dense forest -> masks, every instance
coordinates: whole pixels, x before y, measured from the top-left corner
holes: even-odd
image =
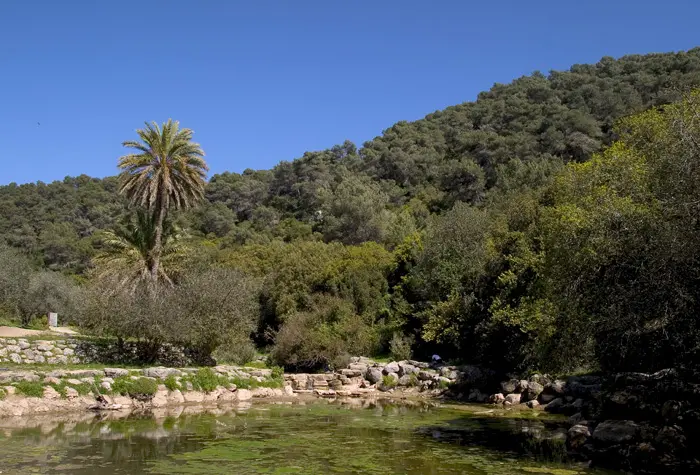
[[[700,47],[686,52],[605,58],[595,65],[575,65],[568,71],[538,72],[480,94],[476,100],[438,111],[414,122],[399,122],[360,148],[348,142],[261,170],[216,174],[207,181],[200,204],[175,210],[162,225],[162,271],[169,285],[165,293],[139,289],[139,278],[145,271],[143,244],[158,239],[157,227],[121,192],[118,178],[67,177],[61,182],[0,186],[0,318],[30,326],[50,309],[89,331],[117,337],[143,339],[154,345],[170,342],[197,348],[220,359],[245,362],[256,348],[268,350],[275,361],[288,367],[315,368],[340,364],[350,354],[387,354],[422,357],[437,352],[447,358],[481,364],[503,371],[648,370],[698,363],[699,264],[698,260],[700,193],[700,93]],[[124,292],[105,291],[123,286]]]

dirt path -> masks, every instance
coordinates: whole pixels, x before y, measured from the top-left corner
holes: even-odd
[[[0,337],[22,337],[44,335],[55,335],[59,334],[70,335],[74,335],[78,333],[67,327],[56,327],[49,330],[35,330],[4,326],[0,326]]]

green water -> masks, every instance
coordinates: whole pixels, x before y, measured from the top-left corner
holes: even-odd
[[[540,474],[565,475],[602,473],[562,460],[563,452],[560,423],[543,415],[537,417],[490,412],[485,407],[445,407],[357,402],[351,405],[328,402],[304,404],[256,404],[251,406],[197,413],[190,409],[128,416],[83,414],[79,415],[0,420],[0,470],[1,474],[52,473],[79,474],[360,474]]]

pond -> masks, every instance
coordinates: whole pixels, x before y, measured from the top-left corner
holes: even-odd
[[[498,412],[481,406],[440,406],[424,403],[403,404],[360,401],[345,403],[318,401],[308,403],[278,404],[264,403],[205,411],[189,408],[126,416],[115,413],[25,417],[20,420],[0,418],[0,470],[2,474],[53,473],[80,474],[348,474],[505,474],[595,475],[610,473],[590,469],[563,459],[562,422],[543,414]]]

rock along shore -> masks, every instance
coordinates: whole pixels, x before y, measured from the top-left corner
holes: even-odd
[[[439,395],[464,374],[458,368],[449,366],[431,369],[427,363],[412,361],[393,362],[381,364],[365,358],[353,358],[347,369],[319,374],[283,374],[274,370],[222,365],[209,368],[180,368],[154,367],[137,370],[118,368],[63,370],[24,370],[0,371],[0,417],[15,417],[34,414],[80,411],[111,411],[156,408],[189,405],[211,406],[243,402],[263,398],[273,399],[312,398],[408,398],[433,397]]]

